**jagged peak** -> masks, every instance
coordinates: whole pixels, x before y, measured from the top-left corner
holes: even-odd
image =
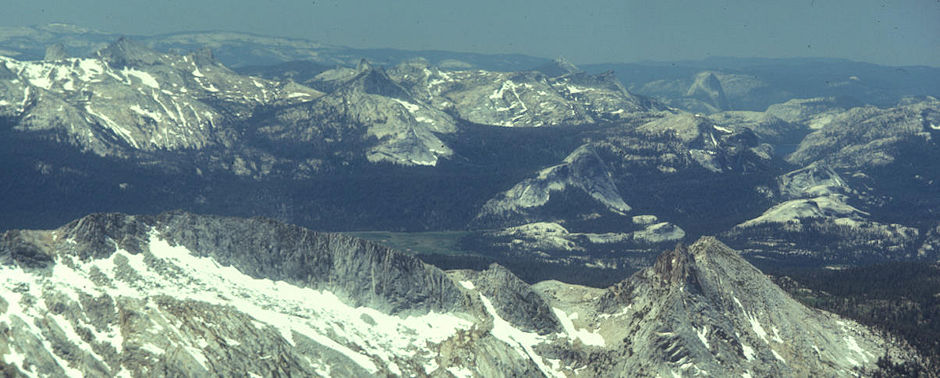
[[[375,68],[373,66],[367,59],[363,58],[364,59],[361,59],[357,66],[357,71],[360,73],[371,71]]]
[[[358,74],[347,83],[347,86],[355,90],[361,90],[366,93],[405,100],[411,99],[410,93],[403,87],[389,77],[385,70],[381,67],[375,67],[363,58],[357,68]]]
[[[728,271],[736,271],[745,266],[752,268],[748,263],[729,247],[712,236],[705,236],[688,246],[679,243],[673,250],[662,253],[657,259],[653,267],[653,271],[663,284],[690,285],[695,287],[708,286],[717,286],[717,282],[704,282],[723,275]]]
[[[547,302],[527,284],[508,269],[494,262],[486,270],[476,273],[474,282],[482,293],[491,300],[500,316],[521,329],[546,334],[559,331],[561,327]]]
[[[67,255],[85,261],[108,258],[119,249],[134,254],[146,251],[155,236],[172,245],[185,247],[192,253],[215,259],[220,264],[233,267],[246,274],[308,287],[328,289],[355,306],[366,305],[396,313],[413,314],[462,308],[459,290],[443,271],[425,264],[414,257],[371,242],[342,234],[322,233],[263,217],[241,218],[194,214],[178,210],[154,215],[130,215],[119,213],[94,213],[75,220],[55,230],[13,230],[0,233],[0,264],[14,262],[22,266],[42,268],[55,264],[54,256]],[[316,262],[308,264],[298,260]]]
[[[667,284],[683,284],[689,281],[693,259],[687,247],[680,243],[673,249],[660,254],[657,258],[653,266],[653,270],[656,276],[660,278],[661,282]]]
[[[162,62],[162,55],[143,44],[125,37],[121,37],[105,48],[98,51],[95,55],[113,66],[129,66],[152,65]]]

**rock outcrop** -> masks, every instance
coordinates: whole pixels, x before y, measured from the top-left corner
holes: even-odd
[[[530,287],[498,264],[480,272],[460,271],[444,272],[386,248],[346,236],[319,233],[263,219],[238,219],[173,212],[152,216],[93,214],[51,231],[7,231],[0,239],[0,365],[10,375],[224,375],[248,373],[260,375],[509,375],[584,376],[629,374],[789,375],[822,374],[846,375],[866,372],[884,352],[895,361],[914,360],[916,356],[855,323],[800,305],[725,245],[710,237],[662,254],[651,267],[606,290],[547,281]]]

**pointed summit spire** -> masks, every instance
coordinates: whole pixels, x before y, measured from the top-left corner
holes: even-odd
[[[372,70],[373,68],[372,64],[369,62],[364,58],[362,59],[361,59],[357,66],[357,71],[361,73],[363,72]]]

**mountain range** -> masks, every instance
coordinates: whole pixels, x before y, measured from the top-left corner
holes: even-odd
[[[363,376],[386,375],[472,376],[704,375],[843,375],[872,373],[879,357],[915,363],[920,357],[903,343],[888,340],[854,322],[800,305],[732,250],[712,237],[659,255],[654,265],[608,288],[599,289],[548,281],[529,286],[499,264],[482,271],[442,271],[411,257],[373,243],[338,234],[319,233],[262,218],[236,219],[174,212],[151,216],[95,213],[53,230],[8,230],[0,238],[2,324],[8,337],[0,339],[5,374],[17,375],[286,375]]]
[[[875,374],[877,369],[931,365],[934,350],[794,301],[810,291],[783,278],[800,272],[940,261],[940,104],[936,68],[894,68],[827,60],[745,60],[577,66],[564,59],[351,49],[298,40],[215,32],[127,38],[65,25],[0,29],[0,226],[0,267],[4,268],[0,323],[13,336],[0,340],[5,371],[29,375],[228,375],[237,373],[305,375],[567,375],[738,375],[747,376]]]

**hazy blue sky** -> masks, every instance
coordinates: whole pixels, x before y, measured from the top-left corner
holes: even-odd
[[[813,56],[836,57],[894,65],[924,64],[940,67],[940,0],[717,0],[713,1],[677,0],[520,1],[516,0],[481,0],[456,2],[439,0],[248,0],[8,0],[0,17],[0,25],[11,26],[64,22],[101,30],[130,34],[151,34],[198,30],[228,30],[301,38],[354,47],[381,47],[527,54],[546,57],[564,56],[576,63],[620,62],[644,60],[700,59],[709,56],[775,57]]]

